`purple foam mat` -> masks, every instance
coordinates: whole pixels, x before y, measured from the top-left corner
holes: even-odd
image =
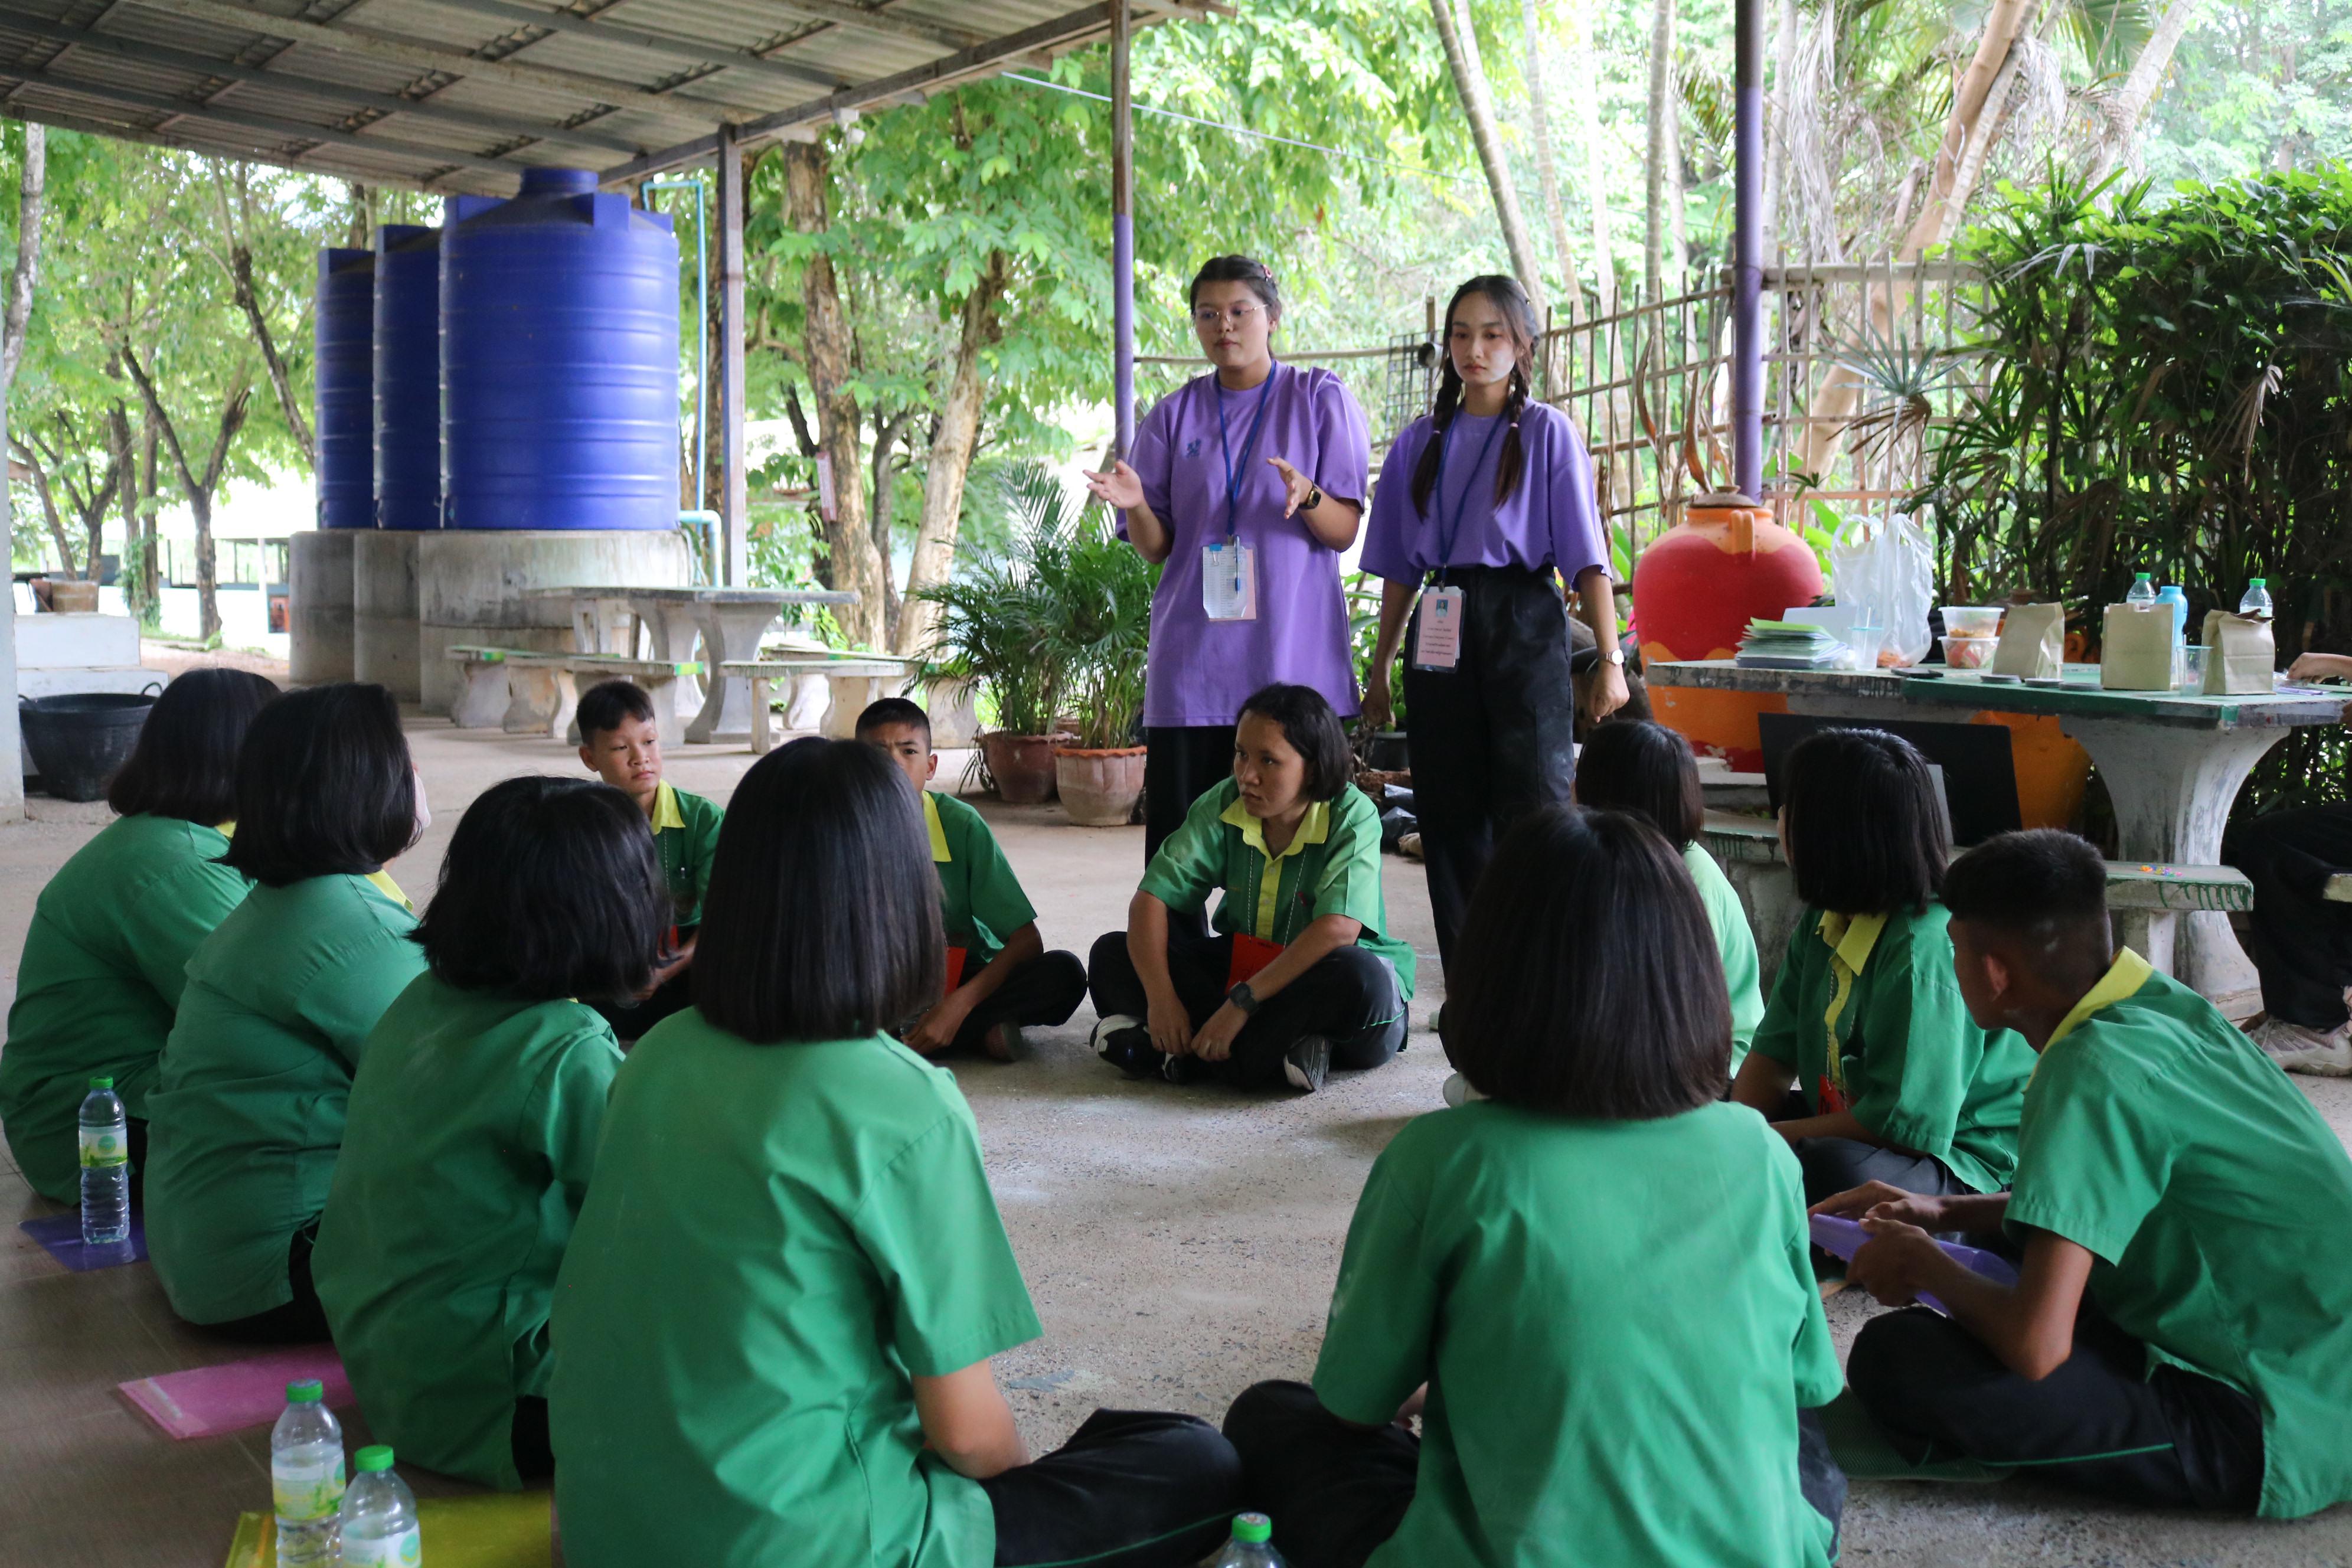
[[[68,1271],[82,1272],[148,1260],[142,1215],[134,1209],[131,1217],[128,1242],[93,1247],[81,1240],[79,1215],[68,1213],[21,1222],[20,1228],[38,1243],[58,1263]]]

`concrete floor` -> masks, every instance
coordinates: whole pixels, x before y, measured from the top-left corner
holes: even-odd
[[[1335,1082],[1312,1099],[1127,1083],[1086,1053],[1090,1012],[1032,1037],[1030,1060],[956,1067],[978,1118],[997,1195],[1046,1330],[1045,1339],[1000,1358],[999,1373],[1033,1447],[1049,1448],[1097,1405],[1175,1408],[1213,1418],[1251,1381],[1310,1372],[1349,1217],[1370,1163],[1405,1120],[1435,1107],[1446,1067],[1426,1023],[1438,999],[1433,937],[1418,867],[1391,858],[1386,884],[1393,924],[1425,957],[1411,1049],[1391,1068]],[[14,1221],[52,1212],[0,1160],[0,1565],[218,1565],[239,1511],[267,1508],[267,1432],[180,1444],[163,1438],[115,1394],[116,1383],[240,1355],[175,1322],[146,1266],[66,1275],[15,1228]],[[1846,1563],[1924,1568],[2010,1562],[2102,1568],[2352,1564],[2352,1507],[2289,1525],[2104,1509],[2046,1487],[2013,1481],[1988,1488],[1859,1482],[1849,1505]],[[1078,952],[1120,920],[1140,863],[1140,829],[1076,829],[1053,807],[1018,809],[981,802],[1036,904],[1047,943]],[[417,720],[411,731],[436,816],[425,840],[392,869],[422,904],[459,813],[487,785],[516,773],[572,771],[572,754],[552,744]],[[9,989],[35,897],[49,873],[108,819],[105,808],[32,798],[29,824],[0,830],[0,959]],[[675,782],[724,800],[752,759],[745,752],[690,747],[670,762]],[[2352,1132],[2352,1083],[2298,1079],[2341,1133]],[[1850,1291],[1829,1303],[1842,1346],[1874,1309]],[[427,1494],[467,1489],[415,1476]]]

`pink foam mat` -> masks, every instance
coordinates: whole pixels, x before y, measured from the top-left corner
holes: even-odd
[[[277,1351],[247,1360],[126,1382],[118,1386],[126,1399],[170,1436],[182,1439],[226,1434],[271,1423],[286,1405],[285,1389],[289,1383],[315,1379],[322,1384],[325,1403],[331,1407],[350,1407],[357,1403],[342,1365],[331,1344],[320,1343]]]

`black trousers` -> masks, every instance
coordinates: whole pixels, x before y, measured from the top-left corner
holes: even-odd
[[[2144,1345],[2097,1312],[2085,1301],[2079,1314],[2071,1358],[2039,1383],[2017,1375],[1959,1324],[1922,1307],[1885,1314],[1864,1324],[1848,1358],[1848,1386],[1898,1453],[1914,1464],[1962,1456],[1988,1465],[2032,1467],[2051,1479],[2128,1503],[2252,1512],[2259,1504],[2263,1471],[2263,1424],[2256,1402],[2221,1383],[2167,1365],[2148,1373]]]
[[[289,1254],[289,1279],[294,1299],[279,1306],[245,1318],[200,1326],[203,1332],[241,1343],[309,1343],[331,1340],[331,1332],[312,1280],[311,1257],[320,1221],[315,1217],[291,1237]]]
[[[1202,795],[1232,775],[1234,746],[1237,725],[1146,728],[1143,733],[1147,751],[1144,805],[1145,832],[1144,851],[1147,864],[1164,841],[1181,826],[1190,809]],[[1203,913],[1170,911],[1171,929],[1203,938],[1209,933]]]
[[[551,1478],[555,1468],[549,1427],[549,1408],[547,1400],[540,1396],[518,1395],[510,1430],[511,1452],[519,1477],[526,1485]]]
[[[1210,1075],[1243,1087],[1266,1087],[1285,1081],[1284,1057],[1301,1037],[1318,1033],[1331,1043],[1330,1067],[1339,1070],[1365,1070],[1386,1063],[1401,1047],[1407,1028],[1406,1008],[1391,965],[1363,947],[1351,945],[1334,950],[1264,1003],[1237,1035],[1227,1061],[1203,1064]],[[1232,937],[1197,938],[1171,931],[1168,959],[1171,981],[1196,1029],[1218,1010],[1227,992],[1233,944]],[[1089,983],[1097,1015],[1148,1017],[1149,999],[1127,947],[1127,933],[1114,931],[1097,940],[1089,963]]]
[[[2225,836],[2221,859],[2244,873],[2254,885],[2253,953],[2266,1011],[2276,1018],[2324,1032],[2341,1027],[2349,1017],[2343,990],[2352,983],[2352,905],[2326,901],[2323,896],[2327,877],[2352,869],[2352,805],[2329,805],[2269,814],[2233,826]]]
[[[1394,1424],[1370,1430],[1342,1422],[1324,1408],[1308,1385],[1277,1380],[1255,1384],[1237,1399],[1225,1416],[1224,1430],[1241,1458],[1249,1503],[1272,1518],[1275,1545],[1296,1568],[1358,1568],[1395,1532],[1415,1494],[1421,1439]],[[1834,1525],[1842,1519],[1846,1480],[1832,1458],[1816,1411],[1800,1410],[1800,1482],[1805,1500]]]
[[[1019,1026],[1055,1026],[1067,1022],[1087,993],[1087,971],[1076,954],[1058,950],[1046,952],[1016,968],[999,988],[975,1007],[959,1030],[950,1050],[981,1049],[986,1034],[1003,1022]]]
[[[1217,1547],[1241,1507],[1241,1465],[1230,1443],[1205,1421],[1181,1415],[1097,1410],[1059,1450],[981,1482],[994,1510],[998,1565],[1058,1565],[1063,1568],[1188,1568]]]
[[[1403,687],[1415,807],[1431,903],[1442,959],[1449,968],[1456,935],[1496,843],[1523,815],[1539,805],[1570,801],[1573,779],[1575,702],[1566,610],[1554,574],[1517,568],[1453,570],[1448,580],[1466,593],[1459,661],[1450,671],[1416,669],[1410,658],[1419,631],[1419,608],[1408,636]]]
[[[1792,1146],[1802,1170],[1806,1202],[1810,1205],[1876,1180],[1914,1194],[1936,1196],[1973,1193],[1936,1158],[1889,1149],[1852,1139],[1822,1137],[1800,1140]]]

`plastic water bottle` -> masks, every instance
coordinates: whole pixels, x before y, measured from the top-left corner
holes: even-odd
[[[1218,1552],[1202,1564],[1201,1568],[1285,1568],[1285,1561],[1270,1543],[1271,1527],[1269,1517],[1262,1513],[1247,1512],[1234,1517],[1230,1540]]]
[[[273,1500],[277,1528],[277,1560],[282,1568],[320,1568],[334,1563],[338,1528],[337,1510],[345,1493],[344,1457],[340,1422],[324,1405],[320,1382],[310,1380],[287,1384],[287,1405],[273,1428],[270,1440]]]
[[[389,1447],[374,1446],[360,1449],[355,1457],[355,1478],[343,1498],[341,1510],[341,1568],[416,1568],[422,1559],[418,1512],[412,1491],[393,1469],[394,1451]]]
[[[2273,618],[2274,613],[2273,602],[2266,586],[2266,578],[2256,577],[2250,580],[2249,585],[2239,604],[2238,612],[2239,616],[2268,621]]]
[[[79,1110],[79,1142],[81,1190],[81,1237],[85,1244],[94,1246],[116,1245],[128,1241],[130,1219],[130,1168],[126,1114],[122,1102],[113,1091],[111,1077],[94,1077]]]
[[[2175,643],[2177,647],[2184,643],[2188,613],[2188,606],[2184,589],[2178,585],[2168,584],[2162,587],[2158,595],[2158,604],[2171,607],[2175,625]]]
[[[2136,573],[2134,582],[2126,595],[2126,604],[2136,606],[2152,605],[2156,602],[2158,595],[2151,574],[2145,572]]]

